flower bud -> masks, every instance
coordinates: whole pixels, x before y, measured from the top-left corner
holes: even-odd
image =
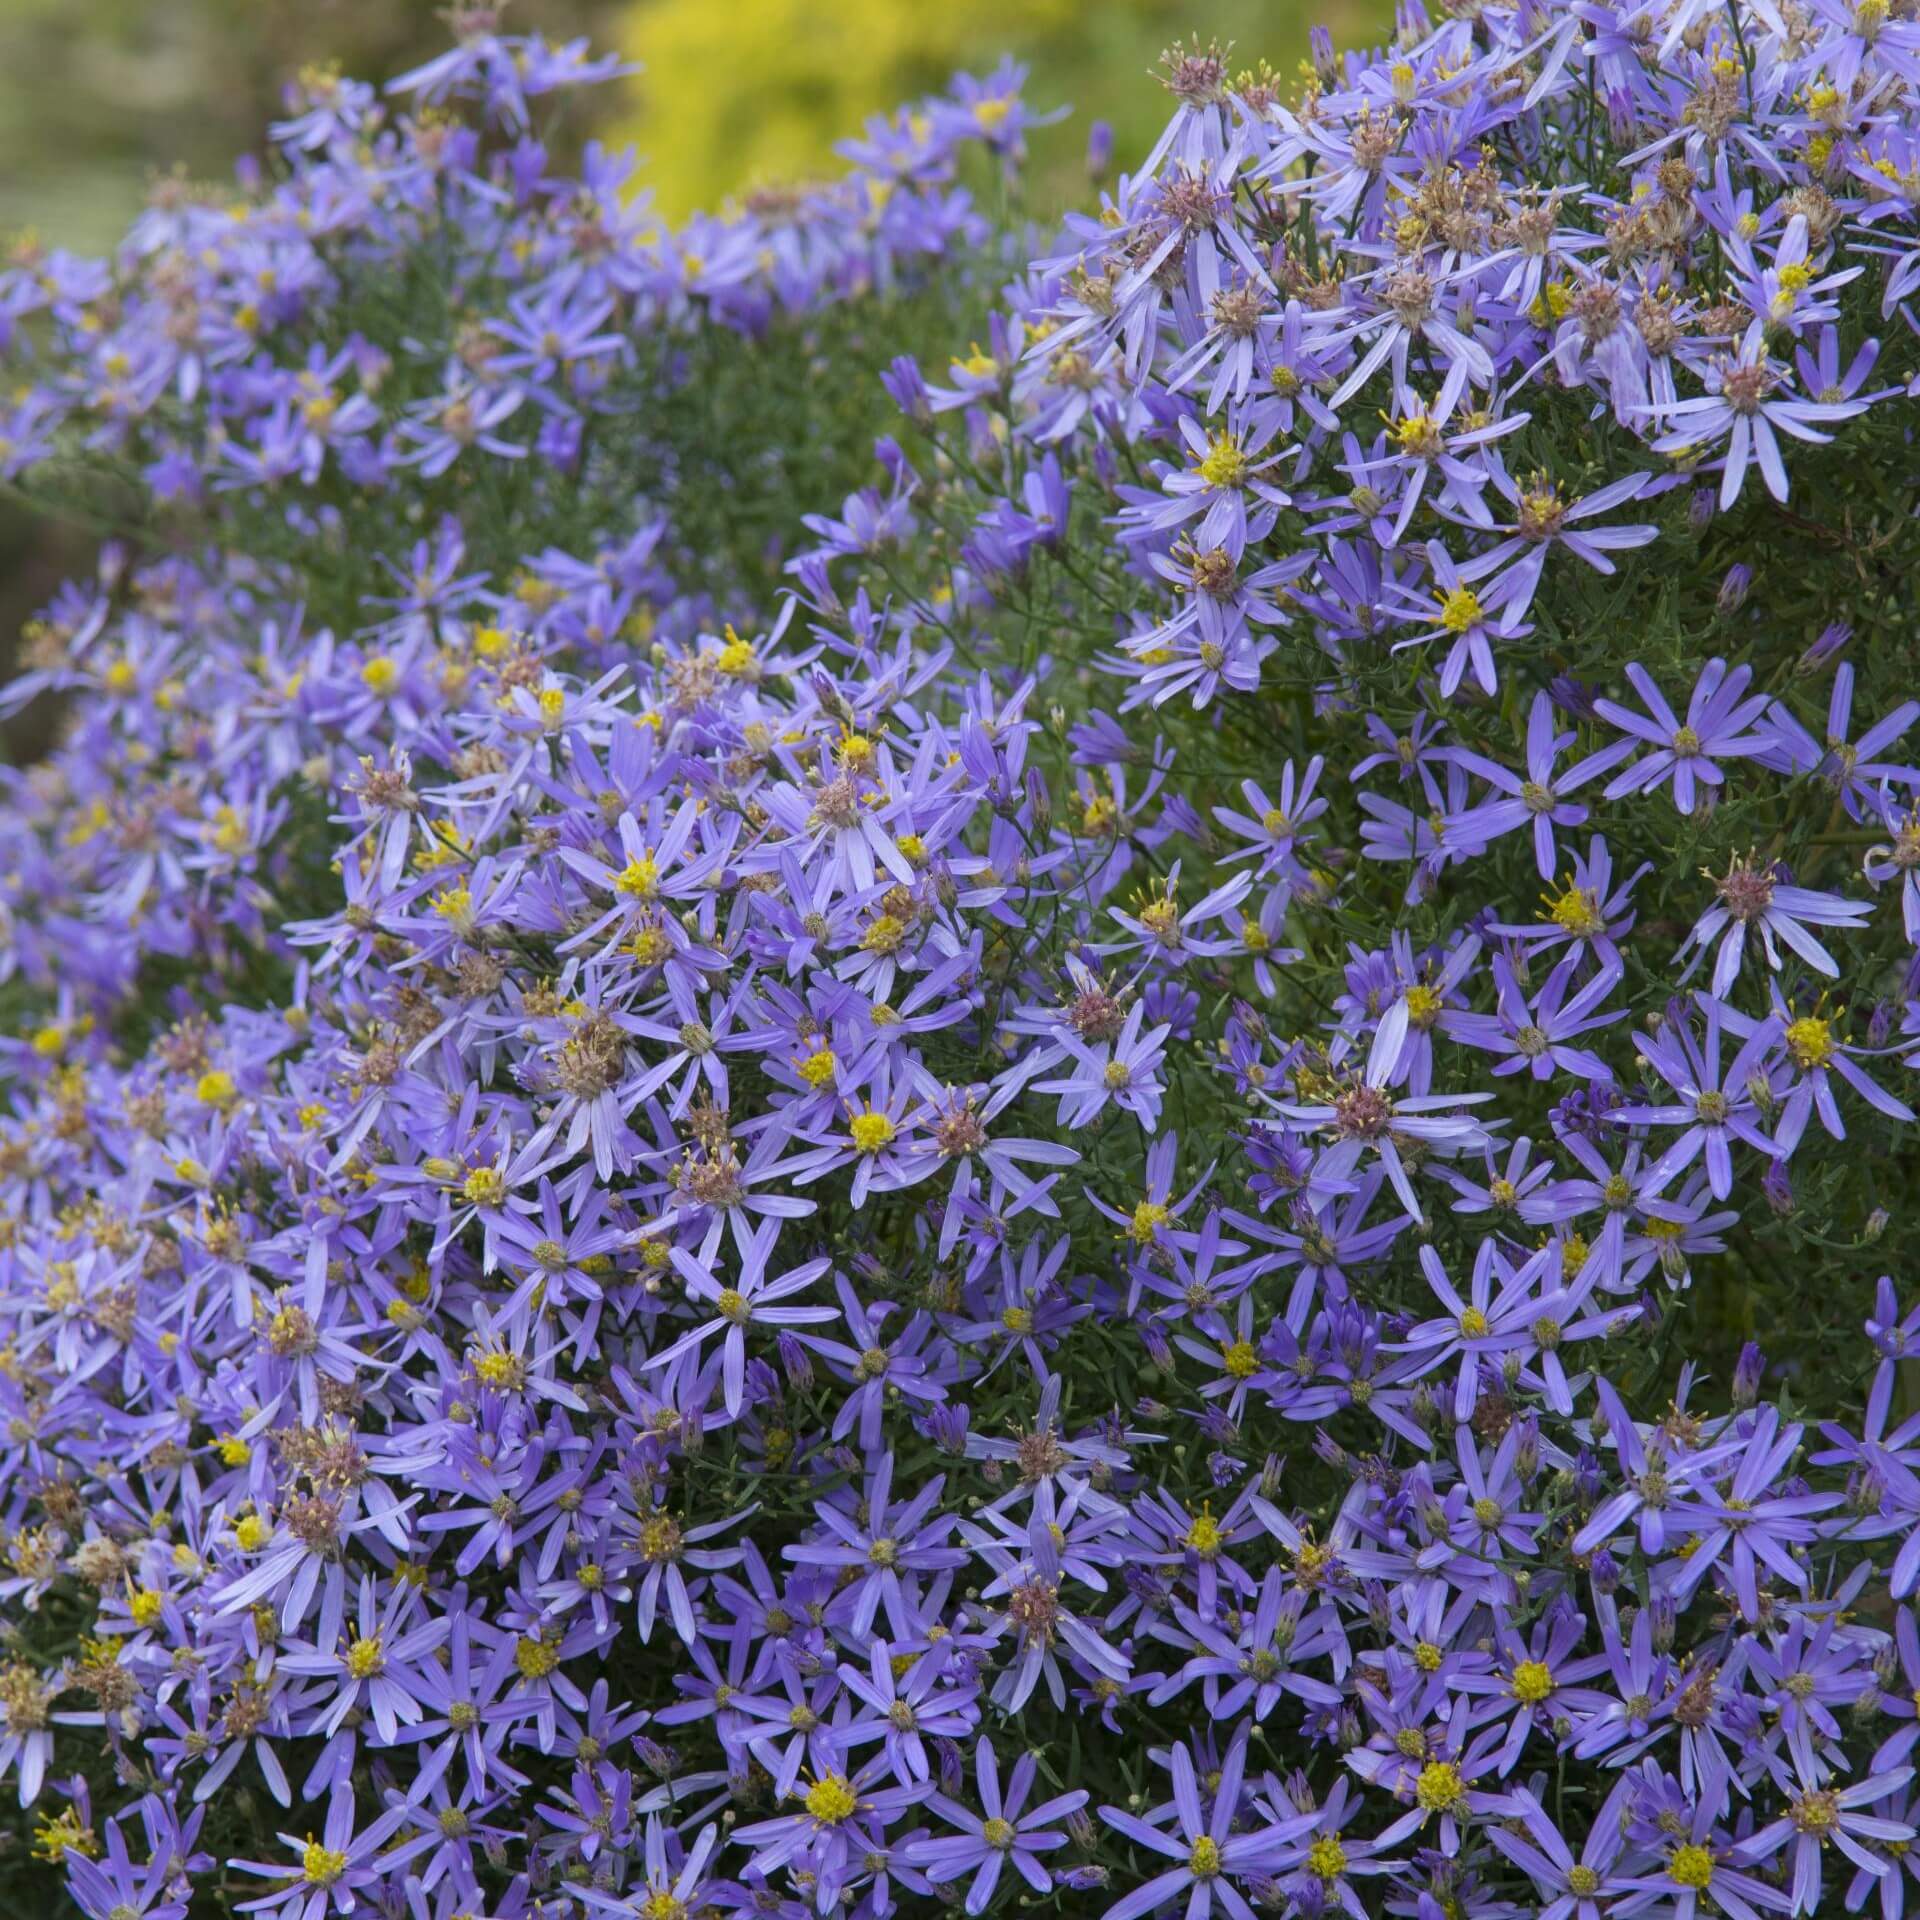
[[[1816,672],[1836,658],[1847,645],[1852,636],[1851,626],[1844,622],[1830,622],[1800,656],[1796,670],[1807,675]]]
[[[1770,1161],[1761,1181],[1762,1191],[1770,1209],[1776,1217],[1790,1218],[1796,1209],[1789,1168],[1785,1161],[1777,1158]]]
[[[910,355],[900,355],[895,358],[881,377],[883,387],[901,411],[917,424],[924,426],[930,423],[932,414],[929,390],[916,360]]]

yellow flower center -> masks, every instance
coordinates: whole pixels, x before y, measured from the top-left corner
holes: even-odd
[[[1323,1881],[1332,1882],[1341,1876],[1348,1861],[1340,1840],[1328,1834],[1315,1840],[1309,1850],[1307,1864],[1310,1871]]]
[[[1430,1762],[1422,1768],[1416,1784],[1416,1799],[1420,1807],[1430,1812],[1446,1812],[1457,1806],[1464,1797],[1466,1789],[1457,1768],[1446,1762]]]
[[[859,1152],[875,1155],[894,1139],[897,1130],[892,1119],[883,1112],[868,1111],[853,1116],[850,1123],[850,1132],[853,1143]]]
[[[1212,437],[1208,451],[1197,463],[1196,472],[1208,487],[1222,489],[1237,488],[1245,482],[1249,466],[1248,457],[1232,435],[1223,430]]]
[[[1697,1890],[1708,1888],[1713,1872],[1712,1856],[1706,1848],[1689,1842],[1676,1849],[1669,1860],[1669,1878],[1678,1886]]]
[[[345,1663],[349,1675],[356,1680],[364,1680],[380,1672],[385,1664],[381,1640],[376,1636],[356,1639],[349,1648]]]
[[[1443,995],[1433,987],[1423,984],[1415,984],[1407,989],[1405,997],[1410,1025],[1420,1028],[1428,1028],[1437,1019],[1444,1006]]]
[[[556,1647],[528,1636],[518,1639],[515,1649],[515,1664],[520,1674],[530,1680],[538,1680],[551,1674],[559,1665],[559,1655]]]
[[[807,1793],[805,1803],[808,1814],[822,1825],[834,1825],[845,1821],[855,1813],[858,1803],[856,1794],[845,1776],[835,1773],[821,1777]]]
[[[1232,1379],[1243,1380],[1252,1376],[1259,1369],[1259,1356],[1253,1344],[1244,1340],[1222,1347],[1222,1358],[1225,1371]]]
[[[1222,1543],[1222,1533],[1218,1523],[1209,1513],[1203,1513],[1193,1519],[1185,1536],[1185,1544],[1201,1558],[1213,1558],[1219,1553]]]
[[[1809,1070],[1827,1065],[1835,1051],[1835,1043],[1830,1022],[1816,1016],[1803,1016],[1791,1022],[1785,1030],[1785,1040],[1789,1053],[1799,1067]]]
[[[799,1075],[806,1084],[817,1090],[833,1083],[837,1070],[837,1059],[831,1048],[821,1048],[800,1061],[797,1068]]]
[[[1171,1211],[1164,1205],[1148,1200],[1142,1200],[1136,1204],[1128,1230],[1128,1237],[1138,1244],[1145,1244],[1153,1239],[1157,1228],[1167,1222]]]
[[[311,1839],[306,1844],[302,1857],[302,1871],[304,1880],[309,1884],[322,1887],[332,1886],[344,1875],[350,1863],[349,1856],[346,1852],[329,1848]]]
[[[506,1183],[501,1171],[492,1167],[479,1167],[468,1172],[463,1182],[462,1193],[467,1201],[478,1206],[497,1206],[505,1199]]]
[[[1220,1847],[1211,1837],[1203,1836],[1193,1843],[1189,1858],[1189,1872],[1198,1880],[1211,1880],[1220,1874],[1222,1865]]]
[[[196,1098],[203,1104],[224,1108],[237,1098],[237,1087],[232,1075],[223,1070],[214,1069],[201,1075],[196,1084]]]
[[[657,863],[650,857],[641,856],[631,859],[615,880],[616,892],[631,898],[650,899],[657,893],[658,879]]]
[[[1512,1690],[1515,1697],[1524,1704],[1535,1705],[1546,1699],[1553,1692],[1554,1683],[1550,1668],[1543,1662],[1530,1660],[1517,1663],[1512,1678]]]
[[[482,1385],[493,1390],[504,1390],[513,1384],[517,1369],[516,1357],[508,1351],[485,1351],[476,1355],[473,1363],[475,1376]]]

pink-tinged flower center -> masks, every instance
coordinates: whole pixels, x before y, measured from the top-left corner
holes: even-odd
[[[1729,369],[1723,377],[1722,386],[1723,397],[1736,413],[1750,416],[1758,413],[1762,402],[1776,384],[1774,374],[1764,365],[1743,365]]]
[[[1055,1637],[1059,1614],[1057,1587],[1043,1581],[1035,1580],[1014,1587],[1008,1597],[1008,1616],[1024,1643],[1043,1648],[1050,1645]]]
[[[1776,882],[1770,868],[1754,862],[1736,860],[1730,866],[1727,874],[1716,882],[1716,888],[1727,910],[1736,921],[1748,923],[1762,918],[1771,906]]]
[[[1340,1137],[1374,1141],[1384,1136],[1390,1127],[1393,1110],[1391,1101],[1381,1090],[1363,1082],[1338,1095],[1333,1103],[1333,1131]]]

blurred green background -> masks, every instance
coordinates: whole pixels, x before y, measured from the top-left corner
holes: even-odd
[[[636,141],[664,210],[677,215],[768,179],[791,179],[834,167],[831,146],[869,114],[940,85],[957,65],[989,65],[1005,52],[1032,63],[1035,104],[1073,106],[1073,115],[1036,144],[1042,186],[1071,193],[1091,117],[1113,122],[1121,164],[1146,149],[1167,109],[1149,71],[1167,43],[1194,32],[1233,42],[1236,66],[1264,60],[1289,73],[1304,55],[1308,24],[1327,23],[1341,42],[1381,30],[1391,8],[1377,0],[977,0],[951,7],[938,0],[514,0],[504,27],[562,38],[583,34],[646,64],[643,75],[590,98],[598,123],[576,130]],[[195,178],[223,178],[277,107],[280,85],[305,62],[331,60],[361,77],[386,78],[445,43],[445,29],[431,0],[0,0],[0,233],[32,226],[57,245],[108,247],[157,174],[180,164]]]

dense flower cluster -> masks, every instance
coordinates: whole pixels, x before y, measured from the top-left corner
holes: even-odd
[[[463,9],[456,47],[391,93],[315,73],[233,195],[164,188],[111,265],[31,251],[0,275],[0,479],[115,533],[42,618],[9,702],[62,702],[58,742],[0,806],[7,1116],[0,1124],[0,1774],[90,1919],[800,1915],[1015,1911],[1582,1919],[1906,1910],[1920,1729],[1920,1309],[1903,1298],[1920,1040],[1920,629],[1910,444],[1920,357],[1920,21],[1889,0],[1484,6],[1281,79],[1196,44],[1167,56],[1174,117],[1146,164],[1056,235],[1020,235],[961,182],[971,164],[1005,186],[1031,121],[1011,69],[867,129],[846,179],[663,231],[604,152],[563,174],[537,132],[547,99],[613,69]]]

